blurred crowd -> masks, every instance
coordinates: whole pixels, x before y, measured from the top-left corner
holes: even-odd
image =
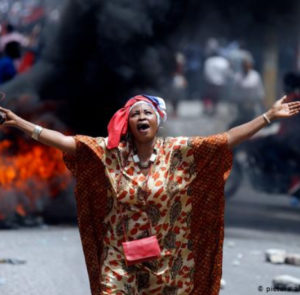
[[[219,40],[213,38],[209,38],[204,46],[197,44],[189,43],[182,48],[181,52],[176,53],[176,69],[173,77],[172,84],[173,92],[171,96],[174,112],[176,114],[178,103],[180,99],[202,99],[205,113],[213,114],[219,101],[224,100],[233,102],[237,104],[240,114],[245,118],[251,118],[264,110],[264,87],[260,73],[254,68],[255,62],[252,54],[235,41],[229,42],[224,42],[221,47]]]
[[[0,45],[0,85],[14,78],[17,74],[22,73],[26,71],[31,68],[34,63],[36,62],[39,50],[39,42],[40,26],[36,25],[28,35],[23,34],[18,31],[12,24],[7,23],[7,24],[1,26]]]
[[[25,1],[11,0],[1,0],[0,3],[0,85],[10,80],[20,73],[24,72],[31,68],[33,64],[37,61],[41,52],[42,43],[41,32],[45,23],[54,23],[58,21],[60,14],[61,1],[55,0],[29,0]]]

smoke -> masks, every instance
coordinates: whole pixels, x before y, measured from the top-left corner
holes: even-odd
[[[127,98],[139,92],[159,93],[161,97],[168,94],[171,76],[175,66],[174,52],[191,40],[201,41],[210,36],[234,36],[250,40],[261,41],[266,30],[260,29],[274,26],[283,28],[286,23],[296,21],[289,16],[295,7],[295,0],[289,5],[276,1],[271,3],[263,0],[259,5],[249,0],[242,3],[232,0],[225,2],[215,1],[205,2],[193,0],[184,1],[178,0],[139,0],[66,0],[63,6],[60,21],[56,26],[47,23],[44,35],[45,45],[39,62],[30,73],[21,76],[5,86],[5,90],[12,96],[17,96],[25,92],[33,92],[38,97],[44,100],[50,99],[63,100],[69,103],[57,114],[78,133],[87,133],[91,135],[105,135],[107,122],[117,107],[121,106]]]
[[[88,132],[92,134],[104,134],[107,121],[117,106],[122,104],[128,97],[134,95],[138,91],[160,91],[168,85],[168,81],[174,62],[171,48],[169,44],[170,37],[179,25],[184,5],[179,1],[162,1],[152,0],[140,1],[118,0],[107,1],[85,0],[70,0],[65,2],[61,16],[61,20],[57,27],[48,29],[45,48],[40,61],[29,74],[19,77],[7,85],[5,90],[16,96],[25,91],[34,91],[39,98],[46,99],[68,100],[69,104],[67,108],[62,111],[63,119],[78,132]]]

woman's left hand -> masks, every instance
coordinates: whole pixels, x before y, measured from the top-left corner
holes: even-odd
[[[271,121],[277,119],[284,118],[288,118],[300,113],[300,101],[288,102],[288,97],[284,96],[273,104],[273,105],[265,114],[267,119],[260,116],[246,123],[233,128],[228,131],[228,146],[231,148],[235,147],[238,144],[244,141],[252,136],[261,129],[266,126],[266,121]]]
[[[284,96],[273,104],[272,108],[268,111],[268,113],[272,119],[276,119],[292,117],[300,112],[300,101],[298,101],[288,102],[288,96],[286,95]]]

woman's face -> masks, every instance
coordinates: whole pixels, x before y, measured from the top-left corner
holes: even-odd
[[[157,116],[151,106],[146,103],[142,103],[144,104],[139,104],[133,107],[129,115],[129,121],[128,119],[129,128],[132,134],[134,139],[139,142],[144,143],[151,141],[155,136],[157,132],[158,128]]]

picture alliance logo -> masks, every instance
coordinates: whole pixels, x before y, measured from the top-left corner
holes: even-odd
[[[260,285],[259,287],[258,285],[258,291],[261,292],[269,293],[276,292],[299,292],[300,290],[300,286],[294,287],[296,286],[288,286],[270,287],[265,287]]]

